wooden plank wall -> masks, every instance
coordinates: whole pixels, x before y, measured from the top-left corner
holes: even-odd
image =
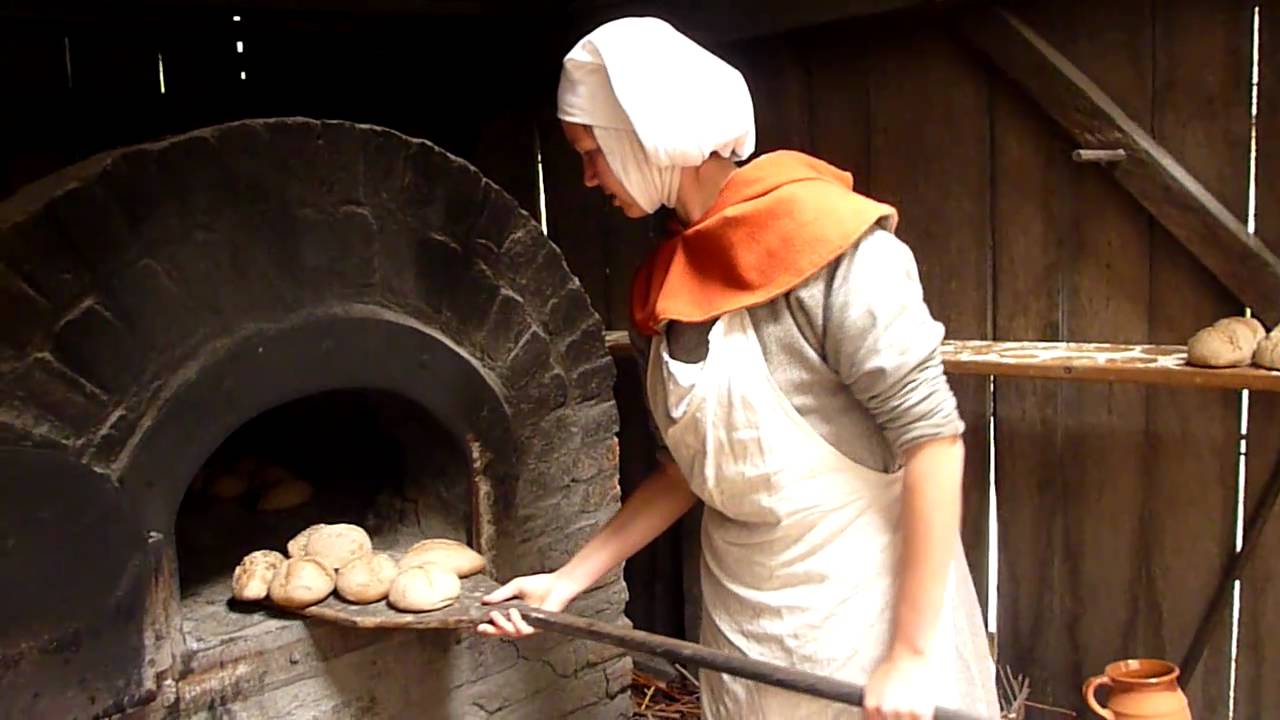
[[[75,151],[60,141],[64,134],[62,126],[57,120],[64,117],[71,92],[71,83],[67,70],[65,35],[57,28],[41,23],[31,23],[24,27],[14,23],[0,24],[0,84],[10,108],[25,106],[28,110],[21,112],[8,111],[0,114],[0,198],[9,195],[13,190],[66,164]],[[48,108],[45,113],[37,109]]]
[[[854,172],[858,187],[902,209],[901,235],[917,253],[930,305],[956,338],[1184,342],[1198,327],[1243,308],[1100,167],[1072,163],[1067,137],[1019,90],[950,37],[945,22],[861,21],[731,44],[718,50],[744,72],[756,96],[761,153],[781,146],[812,151]],[[983,378],[952,378],[969,426],[965,542],[978,589],[985,592],[989,408],[995,412],[995,467],[1000,525],[998,624],[1000,661],[1029,676],[1036,701],[1084,713],[1079,684],[1110,660],[1146,654],[1180,660],[1232,548],[1240,398],[1239,393],[1000,379],[992,397]],[[1244,216],[1248,185],[1250,4],[1173,0],[1117,4],[1090,0],[1080,3],[1021,3],[1020,14],[1076,62],[1234,211]],[[1224,716],[1230,680],[1229,622],[1223,622],[1188,690],[1197,717]]]
[[[1078,683],[1110,660],[1140,654],[1180,660],[1231,549],[1239,399],[1237,393],[999,379],[996,383],[996,448],[1000,541],[999,647],[1002,661],[1031,676],[1037,700],[1082,711]],[[1064,136],[1016,89],[1001,82],[992,114],[997,139],[996,332],[1001,339],[1097,340],[1183,343],[1198,327],[1241,309],[1212,277],[1100,168],[1074,166]],[[1250,13],[1247,3],[1139,2],[1088,7],[1039,4],[1022,15],[1097,82],[1232,209],[1244,216],[1248,176],[1248,67]],[[1212,642],[1189,690],[1197,716],[1219,716],[1226,706],[1229,670],[1228,633]]]
[[[1148,567],[1141,595],[1130,602],[1144,633],[1136,649],[1178,660],[1212,598],[1213,584],[1224,572],[1233,549],[1239,460],[1240,393],[1158,388],[1148,393],[1148,463],[1144,485],[1144,506],[1150,510],[1141,541]],[[1199,0],[1164,0],[1154,3],[1153,135],[1237,217],[1246,217],[1249,180],[1251,42],[1254,3],[1238,0],[1204,3]],[[1221,317],[1241,313],[1244,308],[1172,235],[1156,224],[1152,236],[1149,340],[1160,343],[1182,342],[1201,327]],[[1231,672],[1230,608],[1224,608],[1218,620],[1221,631],[1212,639],[1187,691],[1197,717],[1222,717],[1228,707]],[[1156,602],[1162,607],[1158,614],[1147,611]]]
[[[951,337],[990,338],[991,242],[990,160],[992,139],[987,118],[988,84],[982,72],[940,28],[915,31],[907,28],[879,51],[869,72],[870,158],[867,187],[871,195],[896,205],[902,217],[897,233],[912,248],[918,262],[926,300]],[[951,385],[966,425],[963,534],[968,562],[980,599],[987,590],[987,530],[988,524],[990,383],[983,377],[951,377]]]
[[[1239,650],[1240,660],[1237,672],[1235,718],[1268,718],[1280,704],[1280,644],[1276,640],[1280,621],[1280,520],[1273,517],[1255,552],[1253,561],[1241,579]],[[1260,6],[1260,87],[1258,92],[1256,221],[1257,231],[1274,251],[1280,252],[1280,2],[1266,0]],[[1249,399],[1247,450],[1247,518],[1256,506],[1263,487],[1280,458],[1280,397],[1269,393],[1253,393]]]

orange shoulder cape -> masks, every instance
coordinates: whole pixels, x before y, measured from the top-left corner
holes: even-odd
[[[638,331],[654,336],[666,321],[702,322],[734,310],[760,305],[786,293],[850,248],[876,223],[893,232],[899,219],[895,208],[852,191],[852,175],[808,155],[793,151],[779,151],[763,155],[733,172],[713,205],[699,221],[659,246],[637,272],[632,286],[632,318]]]

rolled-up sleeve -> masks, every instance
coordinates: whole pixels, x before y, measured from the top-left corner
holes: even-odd
[[[886,230],[872,230],[858,245],[835,263],[825,301],[823,344],[828,363],[872,415],[898,454],[921,441],[960,434],[965,428],[942,364],[940,348],[946,329],[935,319],[926,303],[914,254],[905,243]]]

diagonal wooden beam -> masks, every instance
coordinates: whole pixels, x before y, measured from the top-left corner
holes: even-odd
[[[1272,517],[1280,495],[1280,463],[1277,463],[1262,492],[1261,499],[1249,519],[1244,529],[1241,550],[1233,555],[1200,622],[1180,664],[1180,686],[1187,688],[1210,641],[1220,626],[1235,581],[1241,578],[1259,544],[1263,531]]]
[[[958,27],[962,35],[1033,98],[1083,148],[1124,150],[1124,159],[1104,167],[1229,290],[1269,325],[1280,321],[1280,259],[1159,144],[1085,74],[1029,26],[1004,9],[976,6],[958,15]]]

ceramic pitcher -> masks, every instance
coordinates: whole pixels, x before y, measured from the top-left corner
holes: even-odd
[[[1100,716],[1109,720],[1192,720],[1187,699],[1177,683],[1179,668],[1171,662],[1155,659],[1127,659],[1109,663],[1102,674],[1089,678],[1083,686],[1083,695],[1089,707]],[[1096,689],[1105,684],[1109,689],[1106,707],[1100,705],[1095,696]]]

